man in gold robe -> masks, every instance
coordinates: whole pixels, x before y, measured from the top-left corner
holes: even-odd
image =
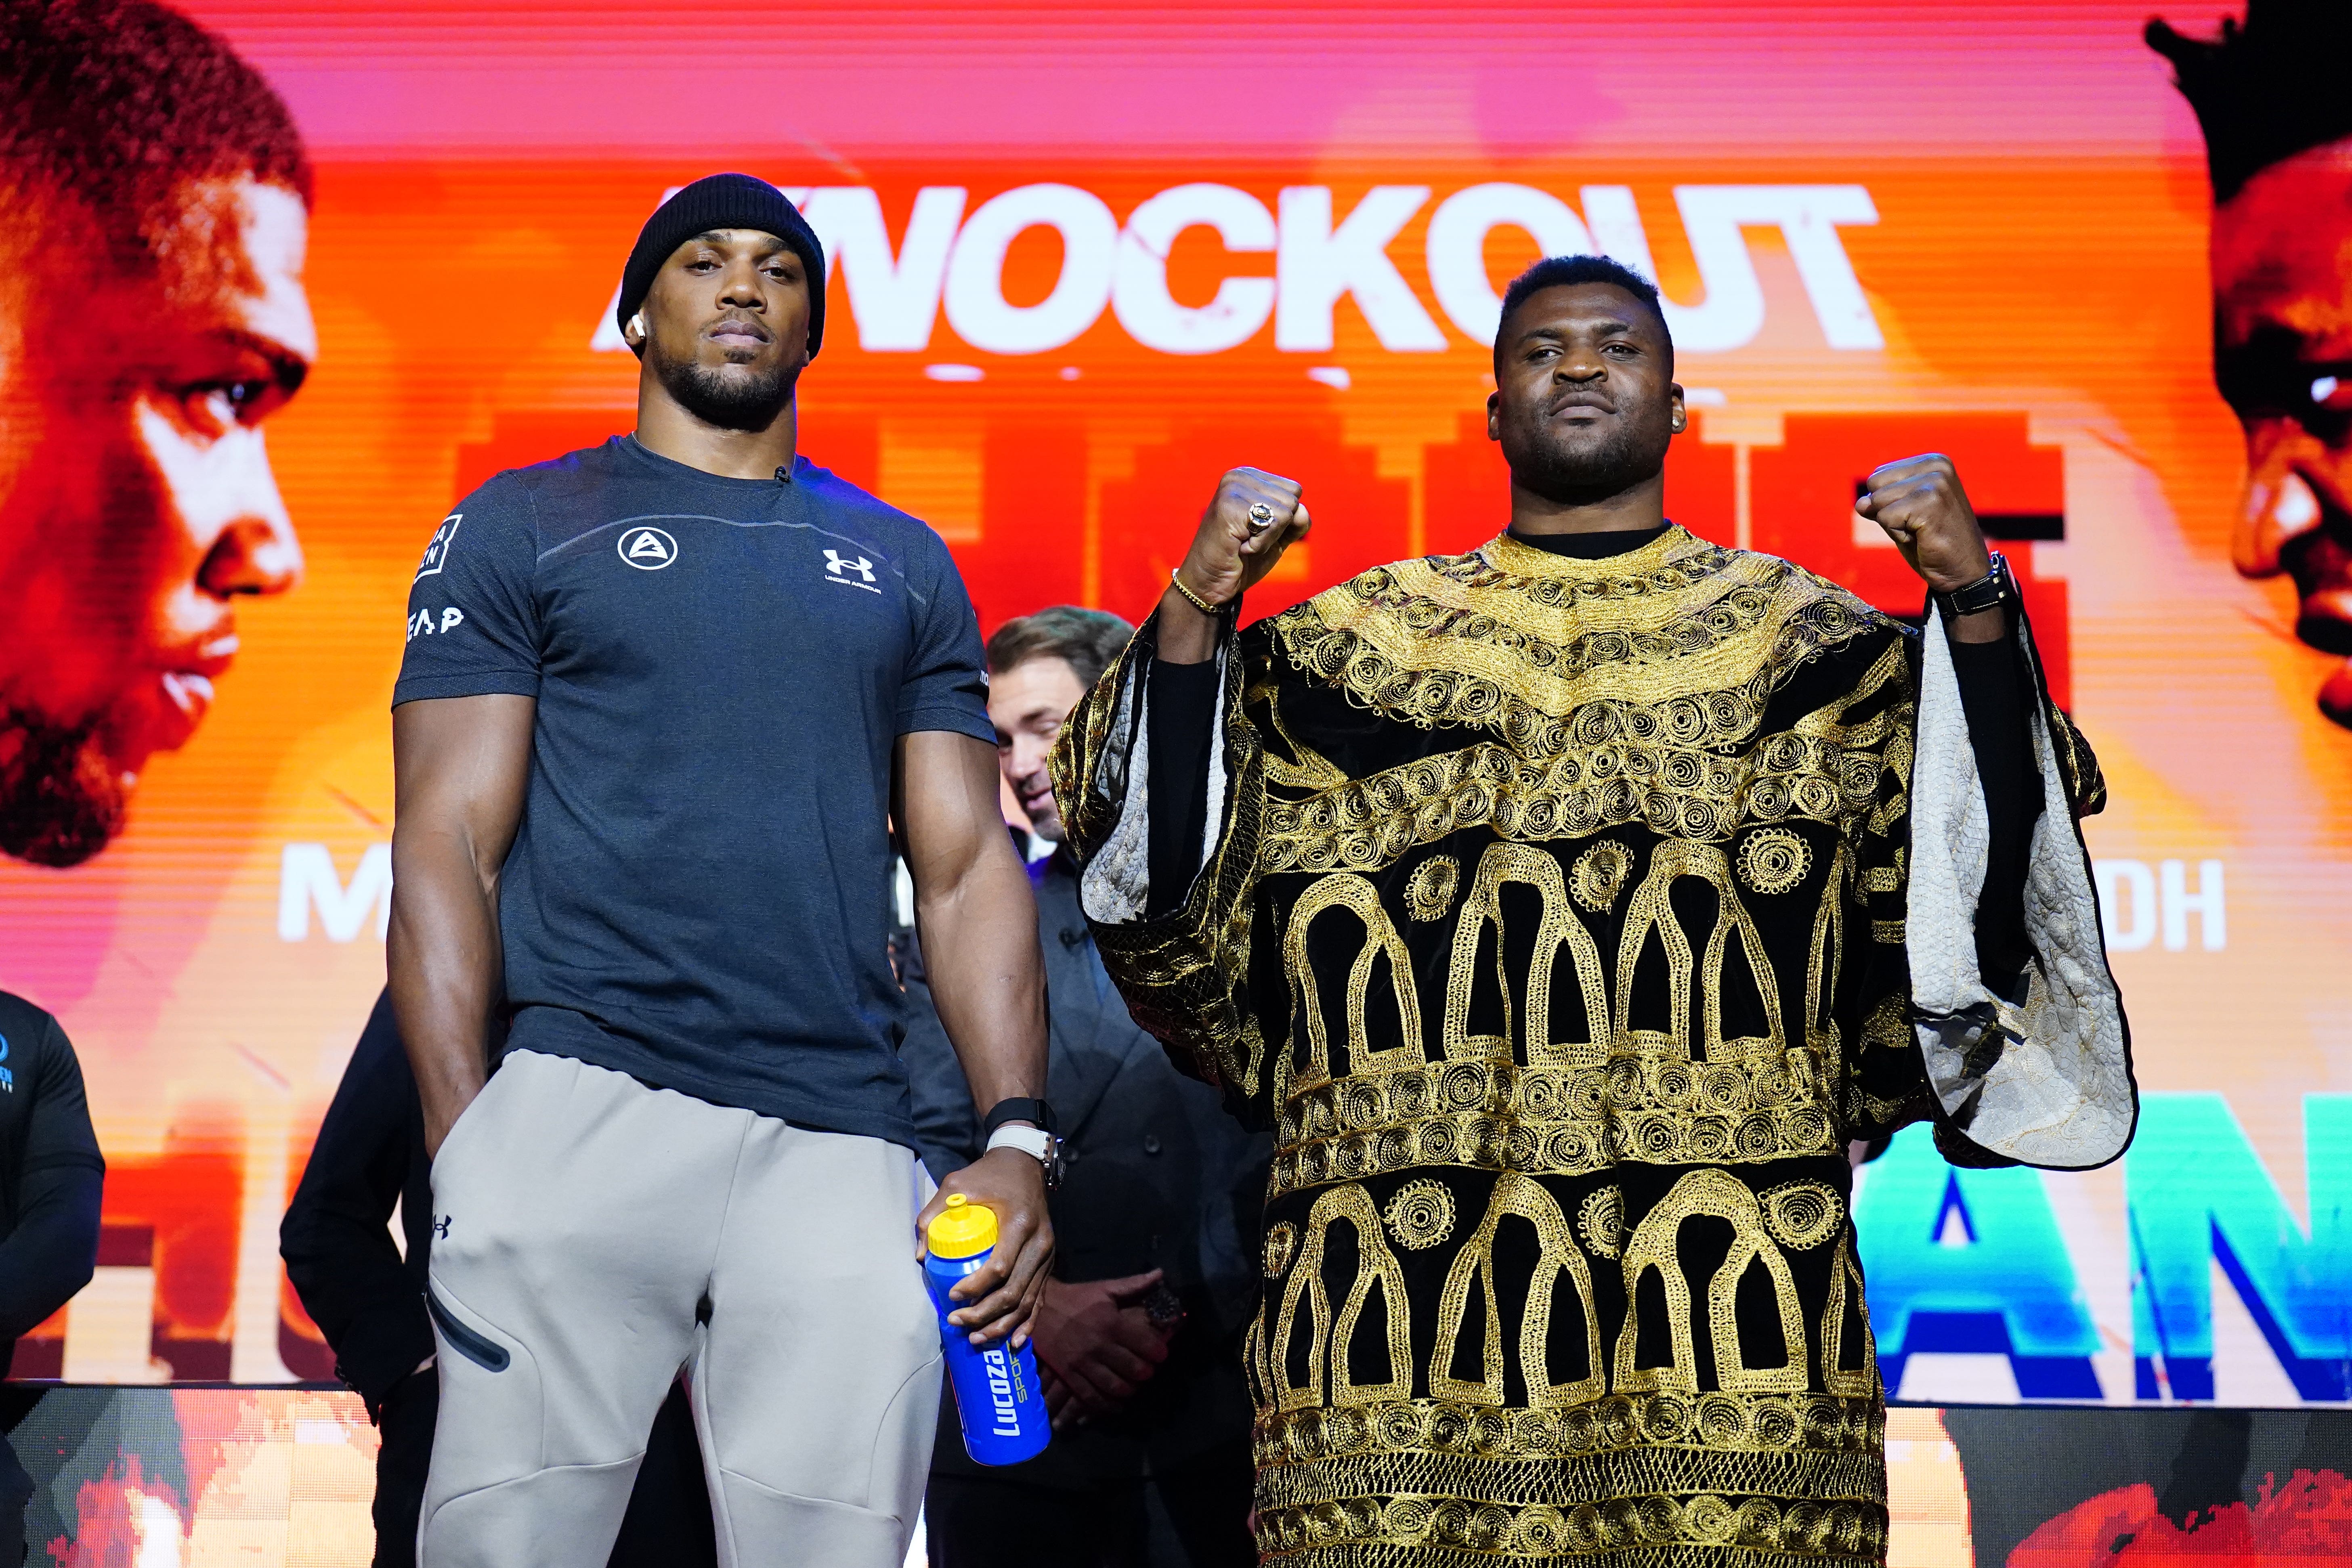
[[[1488,415],[1513,473],[1509,529],[1473,553],[1391,564],[1237,632],[1240,596],[1310,524],[1297,485],[1251,468],[1227,474],[1158,612],[1075,716],[1056,757],[1056,789],[1102,954],[1140,1021],[1277,1143],[1262,1237],[1265,1294],[1251,1343],[1260,1551],[1294,1568],[1514,1563],[1870,1564],[1886,1553],[1883,1396],[1851,1227],[1849,1145],[1924,1119],[1956,1162],[2089,1168],[2121,1154],[2137,1115],[2127,1042],[2076,819],[2104,803],[2091,753],[2047,695],[2022,611],[1946,458],[1913,457],[1871,475],[1855,513],[1885,531],[1933,591],[1923,632],[1787,561],[1703,542],[1664,517],[1663,457],[1686,417],[1654,288],[1611,261],[1584,256],[1540,262],[1506,295]]]

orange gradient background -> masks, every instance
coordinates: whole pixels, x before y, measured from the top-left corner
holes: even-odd
[[[197,738],[150,769],[123,839],[93,863],[65,873],[0,863],[0,983],[59,1012],[80,1051],[111,1176],[108,1266],[155,1271],[153,1363],[110,1376],[324,1376],[327,1363],[276,1270],[275,1227],[317,1121],[383,977],[373,917],[353,941],[278,934],[284,846],[323,842],[347,882],[393,820],[388,706],[414,564],[438,519],[480,478],[630,427],[635,363],[591,346],[635,232],[666,189],[716,168],[877,191],[896,246],[918,188],[962,185],[970,201],[1045,181],[1093,191],[1121,221],[1150,194],[1193,181],[1237,185],[1274,208],[1284,186],[1328,185],[1342,216],[1374,184],[1429,186],[1433,194],[1387,252],[1448,340],[1443,352],[1390,352],[1344,298],[1329,351],[1277,350],[1272,325],[1228,352],[1179,357],[1141,348],[1108,312],[1067,347],[1023,357],[972,350],[941,315],[923,352],[865,352],[837,271],[825,349],[802,384],[803,451],[941,528],[988,627],[1053,601],[1147,610],[1221,469],[1247,462],[1301,478],[1317,521],[1314,541],[1252,599],[1256,614],[1396,556],[1469,548],[1501,528],[1507,496],[1483,423],[1488,354],[1439,308],[1422,255],[1430,212],[1454,190],[1507,180],[1580,203],[1584,186],[1631,187],[1669,298],[1702,293],[1672,192],[1688,185],[1862,185],[1879,219],[1837,231],[1886,346],[1831,349],[1778,229],[1744,231],[1767,306],[1762,331],[1741,349],[1682,356],[1678,379],[1706,396],[1670,466],[1669,513],[1709,538],[1791,555],[1902,611],[1919,599],[1892,552],[1855,545],[1845,507],[1870,465],[1933,446],[1952,452],[1983,511],[2064,515],[2064,540],[2011,544],[2066,699],[2105,763],[2114,803],[2087,831],[2098,857],[2227,864],[2228,945],[2117,953],[2144,1089],[2223,1092],[2290,1204],[2302,1213],[2304,1092],[2352,1090],[2352,1013],[2339,973],[2352,939],[2352,737],[2320,719],[2311,698],[2331,662],[2294,642],[2286,588],[2240,580],[2228,563],[2243,450],[2210,373],[2206,185],[2194,122],[2137,34],[2147,5],[1588,6],[1567,10],[962,8],[872,20],[844,11],[194,6],[286,92],[319,165],[308,282],[322,349],[310,384],[268,427],[269,451],[310,563],[297,591],[243,612],[244,653]],[[2048,1178],[2053,1205],[2110,1354],[2109,1397],[2129,1397],[2129,1278],[2121,1172]],[[1171,292],[1198,306],[1225,276],[1273,276],[1273,255],[1233,256],[1195,228],[1171,258]],[[1032,229],[1007,257],[1005,298],[1034,304],[1058,275],[1060,242]],[[2224,1401],[2274,1395],[2258,1343],[2222,1368]],[[17,1372],[70,1370],[68,1321],[20,1351]],[[1496,286],[1536,254],[1523,232],[1497,228],[1486,253]],[[2168,7],[2180,26],[2210,31],[2218,6]]]

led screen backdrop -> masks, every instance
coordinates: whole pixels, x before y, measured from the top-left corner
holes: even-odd
[[[1920,596],[1893,551],[1851,527],[1853,483],[1880,460],[1944,449],[2022,577],[2057,687],[2101,752],[2114,802],[2089,828],[2147,1105],[2134,1153],[2098,1174],[1950,1173],[1911,1134],[1868,1171],[1856,1208],[1888,1383],[1911,1397],[2342,1402],[2352,1361],[2352,736],[2321,711],[2329,599],[2267,570],[2245,518],[2341,539],[2343,491],[2326,479],[2336,379],[2315,360],[2295,471],[2270,447],[2250,491],[2245,435],[2215,388],[2204,143],[2132,1],[2113,5],[1519,7],[728,12],[618,6],[196,5],[193,11],[283,95],[316,172],[307,232],[281,191],[246,203],[238,370],[127,370],[148,340],[74,291],[16,290],[22,343],[84,366],[80,382],[11,382],[0,555],[49,588],[20,609],[97,625],[122,596],[235,607],[130,672],[156,749],[106,847],[70,867],[0,861],[0,983],[58,1011],[79,1048],[111,1173],[100,1279],[16,1354],[16,1375],[119,1381],[323,1377],[331,1362],[281,1281],[275,1228],[320,1113],[381,983],[392,791],[386,705],[403,645],[405,593],[435,529],[480,478],[629,428],[635,373],[608,315],[625,247],[665,191],[713,168],[741,168],[793,191],[834,256],[826,348],[803,385],[804,451],[932,523],[954,547],[986,625],[1057,601],[1146,611],[1219,471],[1246,461],[1303,480],[1318,528],[1253,600],[1261,613],[1389,558],[1472,547],[1502,526],[1505,481],[1481,417],[1496,289],[1538,251],[1602,250],[1653,271],[1666,289],[1696,420],[1670,461],[1669,511],[1706,538],[1789,554],[1903,612]],[[87,541],[132,536],[157,507],[227,519],[237,550],[157,572]],[[0,635],[0,694],[66,667]],[[133,438],[56,436],[112,396]],[[2211,36],[2220,6],[2168,6],[2184,33]],[[47,243],[26,208],[9,243]]]

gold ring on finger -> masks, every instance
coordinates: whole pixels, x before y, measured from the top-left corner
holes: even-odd
[[[1274,513],[1270,505],[1261,502],[1251,505],[1247,514],[1250,530],[1254,534],[1261,533],[1273,524]]]

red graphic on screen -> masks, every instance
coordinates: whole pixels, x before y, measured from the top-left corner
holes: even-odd
[[[2158,1511],[2156,1490],[2146,1482],[2095,1497],[2043,1525],[2011,1553],[2007,1568],[2095,1568],[2174,1558],[2192,1558],[2218,1568],[2248,1568],[2300,1560],[2342,1560],[2352,1553],[2352,1483],[2333,1470],[2297,1471],[2283,1485],[2267,1477],[2254,1503],[2222,1504],[2179,1523]]]

